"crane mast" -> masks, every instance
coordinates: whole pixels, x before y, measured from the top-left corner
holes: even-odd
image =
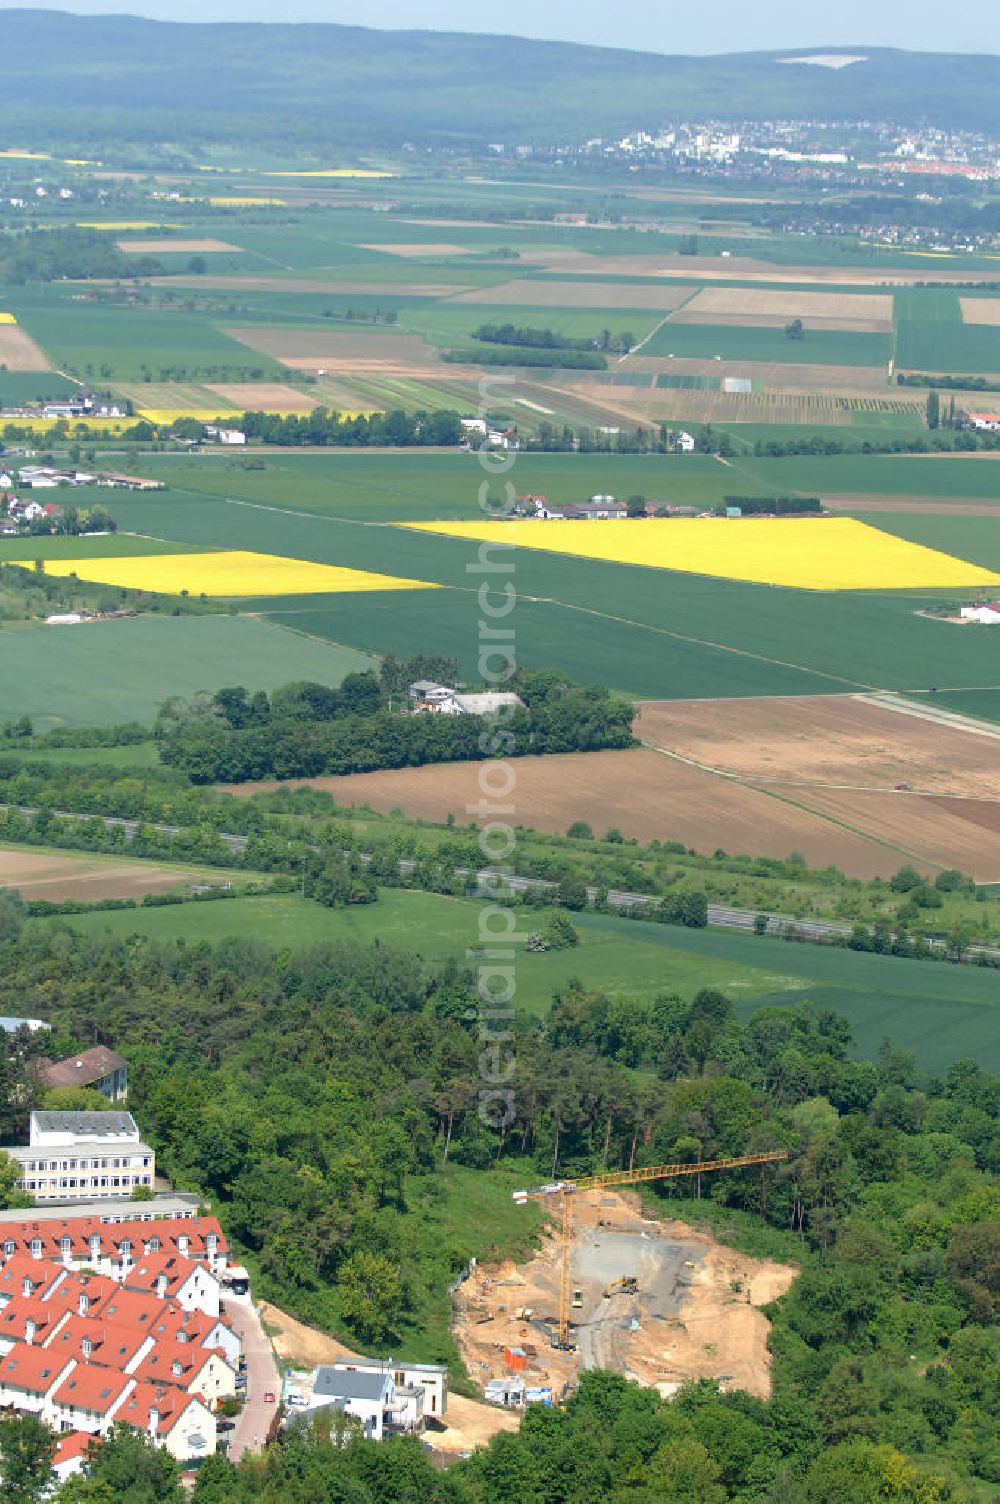
[[[543,1205],[558,1201],[561,1215],[558,1334],[557,1347],[567,1349],[571,1346],[569,1338],[572,1268],[572,1241],[574,1196],[592,1190],[644,1183],[666,1179],[778,1162],[788,1159],[788,1150],[775,1150],[722,1159],[658,1165],[629,1170],[622,1170],[553,1182],[532,1190],[520,1190],[512,1193],[512,1198],[519,1206],[533,1200]]]

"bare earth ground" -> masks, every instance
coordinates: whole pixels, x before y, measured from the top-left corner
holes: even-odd
[[[891,327],[893,315],[893,302],[890,296],[883,294],[864,294],[812,292],[791,289],[783,290],[714,287],[702,289],[686,307],[685,312],[709,316],[708,321],[723,322],[730,316],[768,315],[777,320],[794,318],[831,320],[844,326],[859,320],[866,327],[874,322],[880,327]]]
[[[221,240],[210,238],[154,238],[152,239],[122,239],[117,242],[118,247],[122,252],[154,255],[165,252],[198,253],[231,252],[240,252],[242,248]]]
[[[971,324],[995,326],[1000,325],[1000,298],[963,298],[959,299],[964,323]]]
[[[924,796],[915,793],[862,790],[850,792],[824,788],[811,787],[788,791],[805,806],[835,820],[843,820],[877,838],[903,843],[919,864],[958,869],[985,883],[1000,882],[1000,841],[997,834],[1000,803]]]
[[[318,405],[316,398],[282,383],[237,383],[210,385],[208,390],[242,410],[309,411]]]
[[[757,781],[808,782],[892,791],[899,782],[907,782],[918,792],[1000,800],[1000,741],[897,712],[851,696],[643,702],[635,731],[642,740],[707,767]]]
[[[363,248],[407,258],[420,259],[473,253],[476,247],[446,242],[430,243],[420,243],[367,244]]]
[[[789,1290],[798,1272],[794,1267],[754,1259],[726,1248],[680,1222],[650,1220],[634,1195],[595,1193],[576,1197],[571,1287],[581,1293],[571,1315],[574,1352],[553,1349],[550,1338],[558,1308],[559,1240],[552,1230],[531,1263],[480,1265],[456,1295],[454,1330],[466,1367],[479,1385],[510,1373],[503,1348],[521,1347],[528,1352],[527,1386],[552,1386],[556,1400],[587,1368],[606,1367],[669,1395],[686,1380],[707,1377],[766,1399],[770,1392],[769,1323],[759,1308]],[[612,1281],[631,1275],[639,1280],[638,1294],[603,1296]]]
[[[857,877],[889,876],[901,866],[905,848],[891,848],[760,790],[645,749],[517,758],[514,820],[521,825],[561,834],[576,820],[586,820],[599,835],[614,826],[627,837],[671,839],[708,854],[719,847],[734,854],[748,852],[784,859],[793,851],[801,852],[811,866],[833,865]],[[305,785],[327,789],[340,804],[365,804],[387,814],[397,806],[413,817],[443,822],[452,814],[459,825],[467,821],[466,807],[478,801],[478,762],[472,762],[302,780]],[[229,790],[241,795],[279,786],[273,782],[234,785]]]
[[[25,899],[59,901],[66,899],[137,898],[146,893],[161,892],[199,881],[219,882],[218,874],[201,873],[177,867],[162,867],[150,863],[101,861],[89,858],[1,847],[0,852],[0,886],[19,890]]]
[[[553,307],[649,309],[667,311],[680,305],[690,293],[685,287],[650,283],[642,284],[559,281],[535,281],[520,279],[461,293],[450,301],[461,303]]]
[[[501,1431],[517,1431],[520,1421],[518,1414],[450,1393],[443,1425],[428,1428],[427,1437],[436,1451],[451,1456],[487,1443],[491,1436]],[[263,1320],[280,1359],[294,1368],[308,1369],[343,1358],[353,1358],[359,1356],[333,1337],[305,1325],[272,1304],[261,1302]]]
[[[20,328],[13,325],[0,325],[0,365],[11,371],[46,371],[52,369],[51,364],[35,341]]]

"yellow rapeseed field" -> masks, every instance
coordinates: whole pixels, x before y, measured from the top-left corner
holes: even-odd
[[[431,583],[273,555],[242,551],[47,560],[44,567],[48,575],[63,577],[75,574],[82,580],[112,586],[175,595],[185,592],[192,596],[246,597],[440,588]],[[24,560],[23,567],[32,568],[33,564]]]
[[[16,325],[17,321],[15,315],[12,313],[4,311],[0,311],[0,325]]]
[[[1000,575],[942,552],[907,541],[848,517],[811,518],[558,520],[462,521],[401,524],[454,537],[508,542],[518,546],[606,561],[795,588],[817,590],[963,588],[1000,584]]]
[[[324,177],[341,178],[376,179],[392,178],[398,175],[390,171],[340,168],[336,169],[288,170],[270,170],[261,175],[269,177],[310,178]]]
[[[55,428],[57,424],[64,426],[70,435],[75,434],[78,429],[97,432],[106,431],[113,435],[121,435],[135,425],[137,418],[120,418],[95,416],[63,418],[40,416],[23,417],[18,416],[8,418],[0,417],[0,433],[9,426],[36,434],[46,434]]]
[[[99,221],[77,222],[77,228],[93,228],[97,230],[115,231],[138,230],[157,228],[164,228],[162,222],[143,220],[120,220],[116,221]]]
[[[284,206],[287,201],[281,198],[253,196],[210,196],[207,202],[214,206]]]

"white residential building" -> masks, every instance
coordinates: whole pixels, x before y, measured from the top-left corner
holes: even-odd
[[[142,1141],[132,1115],[126,1112],[38,1112],[30,1114],[28,1146],[5,1146],[5,1151],[20,1164],[19,1187],[31,1193],[37,1202],[70,1201],[127,1197],[135,1187],[152,1187],[155,1174],[155,1151]]]
[[[392,1422],[393,1408],[396,1402],[396,1386],[393,1372],[380,1367],[374,1371],[351,1370],[325,1365],[315,1369],[311,1399],[306,1407],[310,1410],[332,1407],[360,1421],[365,1438],[382,1441],[386,1425]]]

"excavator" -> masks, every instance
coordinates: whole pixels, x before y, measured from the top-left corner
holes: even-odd
[[[603,1298],[608,1300],[617,1294],[637,1294],[640,1286],[636,1276],[624,1276],[612,1282],[603,1292]]]

